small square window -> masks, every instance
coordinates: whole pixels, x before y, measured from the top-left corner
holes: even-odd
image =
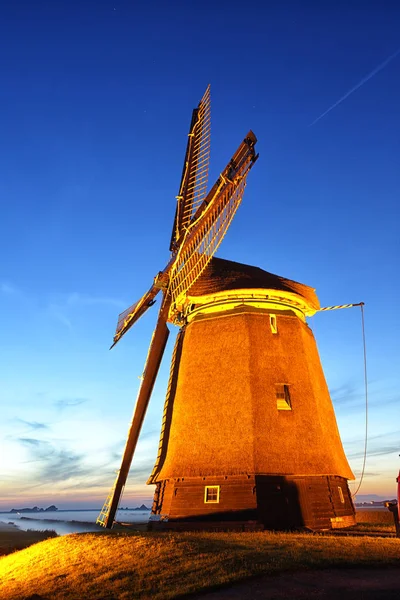
[[[338,485],[338,490],[341,503],[345,503],[345,501],[342,488],[339,486]]]
[[[206,503],[219,503],[219,500],[220,486],[205,486],[205,490],[204,501]]]
[[[275,387],[277,403],[277,410],[292,410],[289,390],[289,386],[285,384],[276,384]]]

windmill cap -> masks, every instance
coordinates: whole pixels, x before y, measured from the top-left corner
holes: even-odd
[[[317,311],[320,307],[318,299],[314,289],[304,284],[277,275],[266,271],[258,267],[253,266],[219,258],[213,257],[205,270],[199,278],[188,291],[188,296],[192,298],[236,290],[253,289],[272,290],[286,292],[297,295],[304,299],[313,311]]]

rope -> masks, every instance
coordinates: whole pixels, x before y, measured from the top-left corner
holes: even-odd
[[[364,309],[364,301],[359,303],[331,306],[321,308],[320,311],[325,311],[349,308],[360,306],[361,312],[362,329],[363,347],[364,371],[365,400],[365,438],[364,447],[363,464],[359,483],[356,491],[352,495],[352,499],[356,496],[361,487],[365,472],[366,461],[368,440],[368,393],[367,370],[366,343],[365,332]]]
[[[365,437],[364,450],[363,463],[360,480],[358,486],[356,490],[352,495],[353,499],[357,494],[361,487],[365,471],[367,451],[368,437],[368,394],[367,371],[366,344],[365,333],[364,311],[363,309],[364,303],[360,303],[362,323],[363,348],[364,360],[364,372],[365,394]]]
[[[365,304],[362,302],[359,303],[351,304],[340,305],[324,307],[319,309],[320,312],[325,311],[331,310],[342,309],[360,306],[362,307]]]

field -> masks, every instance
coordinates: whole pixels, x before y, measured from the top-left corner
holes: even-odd
[[[0,558],[0,600],[15,600],[36,595],[58,600],[112,598],[122,600],[130,598],[162,600],[221,586],[261,574],[273,574],[286,571],[332,568],[399,566],[400,539],[376,537],[339,537],[300,533],[253,532],[249,533],[147,533],[137,532],[125,533],[104,531],[99,533],[74,534],[44,541]]]
[[[393,516],[392,512],[379,510],[365,510],[356,512],[357,526],[353,529],[361,532],[382,533],[394,533],[395,531]]]

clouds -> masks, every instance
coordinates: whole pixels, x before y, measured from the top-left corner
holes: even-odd
[[[330,389],[330,395],[332,400],[336,405],[350,402],[361,397],[360,390],[352,382],[347,382],[336,388]]]
[[[382,457],[397,453],[398,455],[400,452],[400,430],[396,430],[370,436],[368,438],[367,461],[373,457]],[[346,445],[351,449],[347,452],[347,456],[350,460],[354,459],[363,458],[364,454],[364,449],[363,444],[364,440],[359,439],[348,442]],[[355,446],[360,448],[352,450]]]
[[[107,451],[103,457],[101,463],[95,466],[91,461],[91,457],[70,447],[69,443],[64,440],[48,440],[32,437],[20,437],[15,441],[25,449],[27,458],[25,464],[30,464],[29,475],[25,479],[25,490],[52,485],[54,491],[65,491],[73,489],[89,489],[98,488],[107,489],[112,486],[116,472],[115,466],[120,464],[121,455],[113,449]],[[149,457],[141,458],[135,457],[129,476],[129,483],[143,485],[152,470],[154,459]]]
[[[347,415],[351,413],[365,413],[366,402],[365,389],[364,385],[356,385],[353,381],[348,381],[341,385],[330,390],[330,395],[336,409],[340,412],[346,412]],[[400,409],[400,396],[397,389],[391,389],[383,382],[377,380],[368,382],[368,407],[370,411],[375,410],[381,411],[383,407],[389,407],[394,404],[398,404]]]
[[[24,311],[28,306],[30,311],[34,311],[39,314],[43,313],[48,316],[53,320],[57,321],[69,330],[73,329],[74,321],[78,320],[81,313],[85,314],[89,308],[92,313],[109,308],[113,308],[118,314],[127,307],[128,303],[120,299],[111,297],[106,295],[99,295],[76,292],[58,293],[50,291],[43,293],[33,293],[29,290],[24,290],[20,289],[14,284],[8,281],[0,281],[0,296],[11,299],[16,299],[24,305]]]
[[[71,502],[75,496],[99,497],[103,503],[115,479],[116,473],[120,466],[124,446],[127,423],[116,425],[111,414],[107,420],[100,414],[94,413],[94,405],[89,397],[74,395],[57,397],[41,393],[39,403],[35,400],[28,406],[25,414],[11,415],[4,425],[4,435],[0,432],[4,444],[0,453],[5,465],[0,464],[2,476],[2,498],[0,504],[7,509],[12,507],[9,503],[12,496],[21,502],[25,499],[36,498],[33,503],[38,504],[45,493],[48,502],[59,505],[60,499]],[[145,489],[145,483],[153,467],[155,452],[149,451],[148,446],[157,433],[152,429],[144,432],[135,455],[129,479],[130,495],[139,489],[142,497],[151,496],[151,490]],[[93,506],[97,506],[100,500],[95,500]],[[90,404],[91,410],[86,409]]]
[[[35,478],[36,485],[45,485],[49,483],[66,482],[72,479],[86,477],[92,470],[84,463],[84,456],[70,449],[61,446],[57,447],[56,443],[34,438],[24,438],[20,437],[19,442],[27,449],[30,462],[39,463],[39,468]]]
[[[367,449],[367,457],[373,457],[390,455],[396,453],[398,454],[400,449],[400,444],[398,441],[397,443],[387,444],[371,449]],[[364,450],[351,453],[348,453],[347,456],[350,459],[362,458],[364,455]]]
[[[35,421],[27,421],[21,418],[16,418],[15,421],[29,428],[29,429],[37,431],[38,430],[43,430],[48,429],[48,425],[47,424]]]
[[[58,409],[62,410],[67,408],[76,407],[81,405],[89,401],[88,398],[64,398],[57,400],[54,404]]]
[[[364,478],[369,478],[380,477],[381,475],[381,473],[366,471],[365,471],[363,475]],[[361,471],[354,470],[354,474],[356,478],[360,477],[361,473]]]

